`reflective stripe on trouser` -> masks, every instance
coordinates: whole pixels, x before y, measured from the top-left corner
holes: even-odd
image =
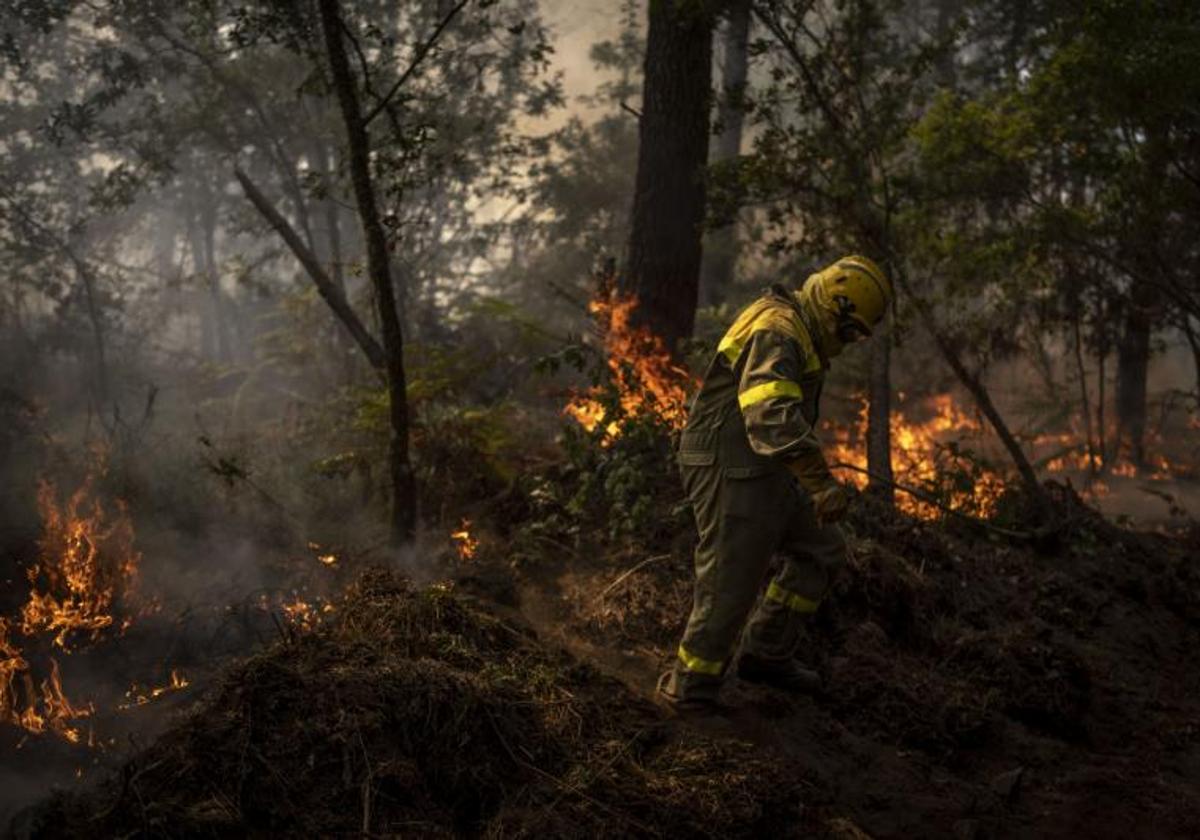
[[[682,467],[682,473],[701,536],[695,554],[696,578],[692,610],[667,687],[669,694],[690,699],[714,699],[737,646],[738,640],[759,595],[762,581],[773,555],[779,550],[789,558],[775,581],[775,594],[792,593],[793,599],[764,599],[752,619],[747,638],[756,654],[773,657],[789,643],[794,647],[795,632],[791,629],[806,617],[783,604],[799,605],[802,598],[816,604],[826,590],[832,568],[844,557],[844,544],[837,528],[817,528],[812,506],[783,471],[746,478],[731,478],[718,467]]]
[[[808,620],[818,607],[833,581],[833,575],[845,559],[845,543],[840,528],[835,525],[820,526],[817,522],[812,505],[807,496],[797,496],[800,500],[795,518],[791,520],[779,550],[783,560],[781,569],[770,582],[746,629],[743,640],[743,650],[764,659],[786,660],[794,656]]]

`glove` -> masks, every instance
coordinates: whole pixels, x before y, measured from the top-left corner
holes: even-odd
[[[837,522],[844,518],[850,504],[850,496],[846,488],[834,479],[820,450],[815,448],[806,451],[787,465],[797,482],[810,496],[813,501],[819,526]]]
[[[830,486],[812,495],[812,499],[814,504],[818,525],[823,526],[841,521],[848,511],[850,500],[850,495],[844,486],[836,482]]]

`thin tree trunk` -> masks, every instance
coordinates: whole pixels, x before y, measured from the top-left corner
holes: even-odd
[[[708,157],[712,42],[715,3],[690,0],[655,0],[649,3],[649,22],[644,70],[643,103],[639,127],[639,151],[624,290],[636,293],[639,299],[638,320],[660,337],[672,353],[678,352],[678,342],[692,334],[698,297],[702,230],[705,211],[704,171]]]
[[[982,381],[966,367],[958,350],[937,324],[927,302],[914,292],[904,272],[896,270],[896,279],[912,301],[922,322],[933,338],[943,357],[957,377],[970,394],[997,434],[1017,469],[1027,494],[1035,503],[1035,510],[1047,512],[1051,509],[1044,491],[1031,464],[996,407]]]
[[[211,194],[206,191],[205,198],[205,206],[202,213],[202,233],[206,273],[205,280],[211,303],[211,312],[215,334],[217,358],[224,363],[232,362],[232,352],[227,320],[220,287],[220,278],[215,255],[216,207]]]
[[[1109,454],[1111,449],[1108,443],[1106,424],[1105,408],[1107,396],[1107,381],[1106,359],[1108,351],[1107,339],[1102,337],[1097,353],[1098,379],[1097,420],[1098,438],[1102,471],[1106,471],[1111,466]]]
[[[1080,385],[1080,393],[1085,423],[1086,445],[1089,458],[1089,472],[1093,477],[1097,472],[1097,455],[1093,440],[1093,434],[1090,403],[1082,344],[1079,313],[1079,307],[1074,307],[1075,314],[1073,320],[1074,353]]]
[[[376,293],[381,325],[386,364],[391,431],[389,461],[392,489],[391,544],[397,547],[411,542],[415,535],[417,509],[414,479],[409,458],[409,431],[402,335],[391,278],[387,244],[375,199],[370,170],[370,142],[359,105],[357,86],[346,54],[338,0],[319,0],[319,8],[332,81],[340,106],[347,135],[351,179],[367,251],[368,274]]]
[[[733,161],[740,155],[744,126],[745,107],[744,98],[748,74],[748,45],[751,17],[749,0],[737,0],[730,5],[729,15],[721,37],[723,60],[722,94],[719,99],[718,118],[721,128],[713,158],[714,163]],[[700,300],[707,305],[715,305],[721,302],[733,280],[739,253],[738,234],[735,215],[730,221],[710,233],[703,254],[700,288]]]
[[[211,309],[204,306],[205,294],[208,290],[208,268],[205,262],[206,250],[204,245],[203,220],[203,209],[197,208],[190,221],[189,226],[193,280],[201,285],[199,293],[189,287],[189,295],[196,299],[196,307],[200,330],[200,354],[206,361],[216,357],[216,347],[214,327]]]
[[[94,393],[98,410],[102,412],[109,403],[111,394],[106,349],[106,344],[101,312],[98,305],[95,278],[90,268],[82,259],[76,258],[72,254],[72,260],[85,294],[85,300],[89,321],[92,328],[95,357],[95,369]]]
[[[890,505],[894,503],[894,482],[891,453],[890,416],[891,389],[890,376],[891,344],[890,328],[885,319],[876,331],[872,341],[868,400],[867,456],[869,475],[868,491]]]
[[[365,327],[344,296],[325,272],[317,258],[308,248],[288,222],[271,204],[246,174],[239,169],[235,169],[235,175],[251,203],[279,234],[302,265],[316,286],[320,294],[352,336],[373,367],[383,370],[387,367],[385,351]]]
[[[1138,285],[1129,301],[1121,337],[1118,344],[1117,397],[1118,456],[1129,458],[1139,468],[1145,464],[1145,449],[1147,380],[1150,355],[1151,317],[1155,294],[1148,286]]]
[[[1200,337],[1192,323],[1192,318],[1189,314],[1184,314],[1183,319],[1183,330],[1192,352],[1196,384],[1195,389],[1196,399],[1200,402]]]

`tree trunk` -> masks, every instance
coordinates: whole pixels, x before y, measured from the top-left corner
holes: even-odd
[[[102,316],[97,298],[95,278],[89,266],[81,259],[72,257],[78,277],[84,290],[85,302],[92,330],[95,355],[93,391],[98,413],[102,414],[109,403],[111,395],[106,350],[106,344]]]
[[[1077,300],[1077,305],[1073,307],[1074,314],[1073,321],[1073,345],[1079,383],[1081,401],[1085,426],[1086,444],[1089,461],[1089,475],[1094,477],[1098,470],[1098,461],[1096,448],[1094,444],[1091,409],[1088,389],[1086,368],[1084,360],[1079,310],[1081,306]]]
[[[215,255],[216,207],[211,194],[206,191],[204,208],[202,212],[202,230],[204,254],[204,262],[206,269],[205,280],[210,300],[211,312],[216,342],[217,359],[225,364],[233,360],[228,325],[220,285],[220,278]]]
[[[731,4],[729,16],[721,38],[724,64],[722,82],[723,91],[718,104],[718,118],[722,132],[718,135],[713,162],[718,163],[736,160],[741,150],[745,112],[743,100],[748,76],[748,43],[750,27],[750,0],[739,0]],[[707,305],[715,305],[723,300],[733,280],[739,253],[736,216],[710,234],[703,253],[700,292],[700,300]]]
[[[203,211],[198,207],[189,222],[189,233],[193,278],[193,282],[201,284],[201,288],[206,291],[208,272],[205,262],[206,250],[204,246],[203,225]],[[200,330],[200,356],[207,361],[215,358],[215,342],[211,312],[203,306],[204,297],[200,297],[196,304]],[[197,293],[190,287],[187,296],[195,299]]]
[[[1192,322],[1192,317],[1188,314],[1183,315],[1184,332],[1192,352],[1194,366],[1195,382],[1195,396],[1197,401],[1200,402],[1200,336],[1197,331]]]
[[[891,342],[890,329],[885,319],[875,332],[871,347],[868,400],[867,457],[869,474],[868,491],[890,505],[894,503],[893,473],[891,455],[890,414],[891,389],[890,376]]]
[[[1145,465],[1145,446],[1147,383],[1152,328],[1151,317],[1155,295],[1150,287],[1144,284],[1136,287],[1127,307],[1122,334],[1118,342],[1116,409],[1117,413],[1117,456],[1127,458],[1138,467]]]
[[[705,210],[704,172],[709,148],[709,120],[714,2],[703,0],[652,0],[649,5],[649,23],[644,71],[643,104],[639,127],[639,148],[627,266],[622,289],[636,293],[639,299],[638,320],[662,338],[669,351],[678,353],[678,342],[692,334],[698,297],[702,228]]]
[[[392,488],[392,512],[390,526],[390,542],[395,547],[410,543],[415,536],[417,508],[414,479],[409,458],[409,427],[402,337],[390,272],[387,243],[375,199],[370,170],[370,143],[358,100],[357,82],[352,73],[346,53],[338,0],[319,0],[320,15],[333,86],[338,99],[347,135],[350,174],[366,247],[368,274],[376,294],[386,362],[391,438],[389,444],[389,464]]]

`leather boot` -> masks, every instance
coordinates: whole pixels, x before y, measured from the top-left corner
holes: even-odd
[[[822,694],[823,682],[818,673],[802,666],[793,658],[782,660],[769,660],[750,654],[743,654],[738,661],[737,673],[740,678],[749,682],[764,684],[791,692],[814,695]]]

